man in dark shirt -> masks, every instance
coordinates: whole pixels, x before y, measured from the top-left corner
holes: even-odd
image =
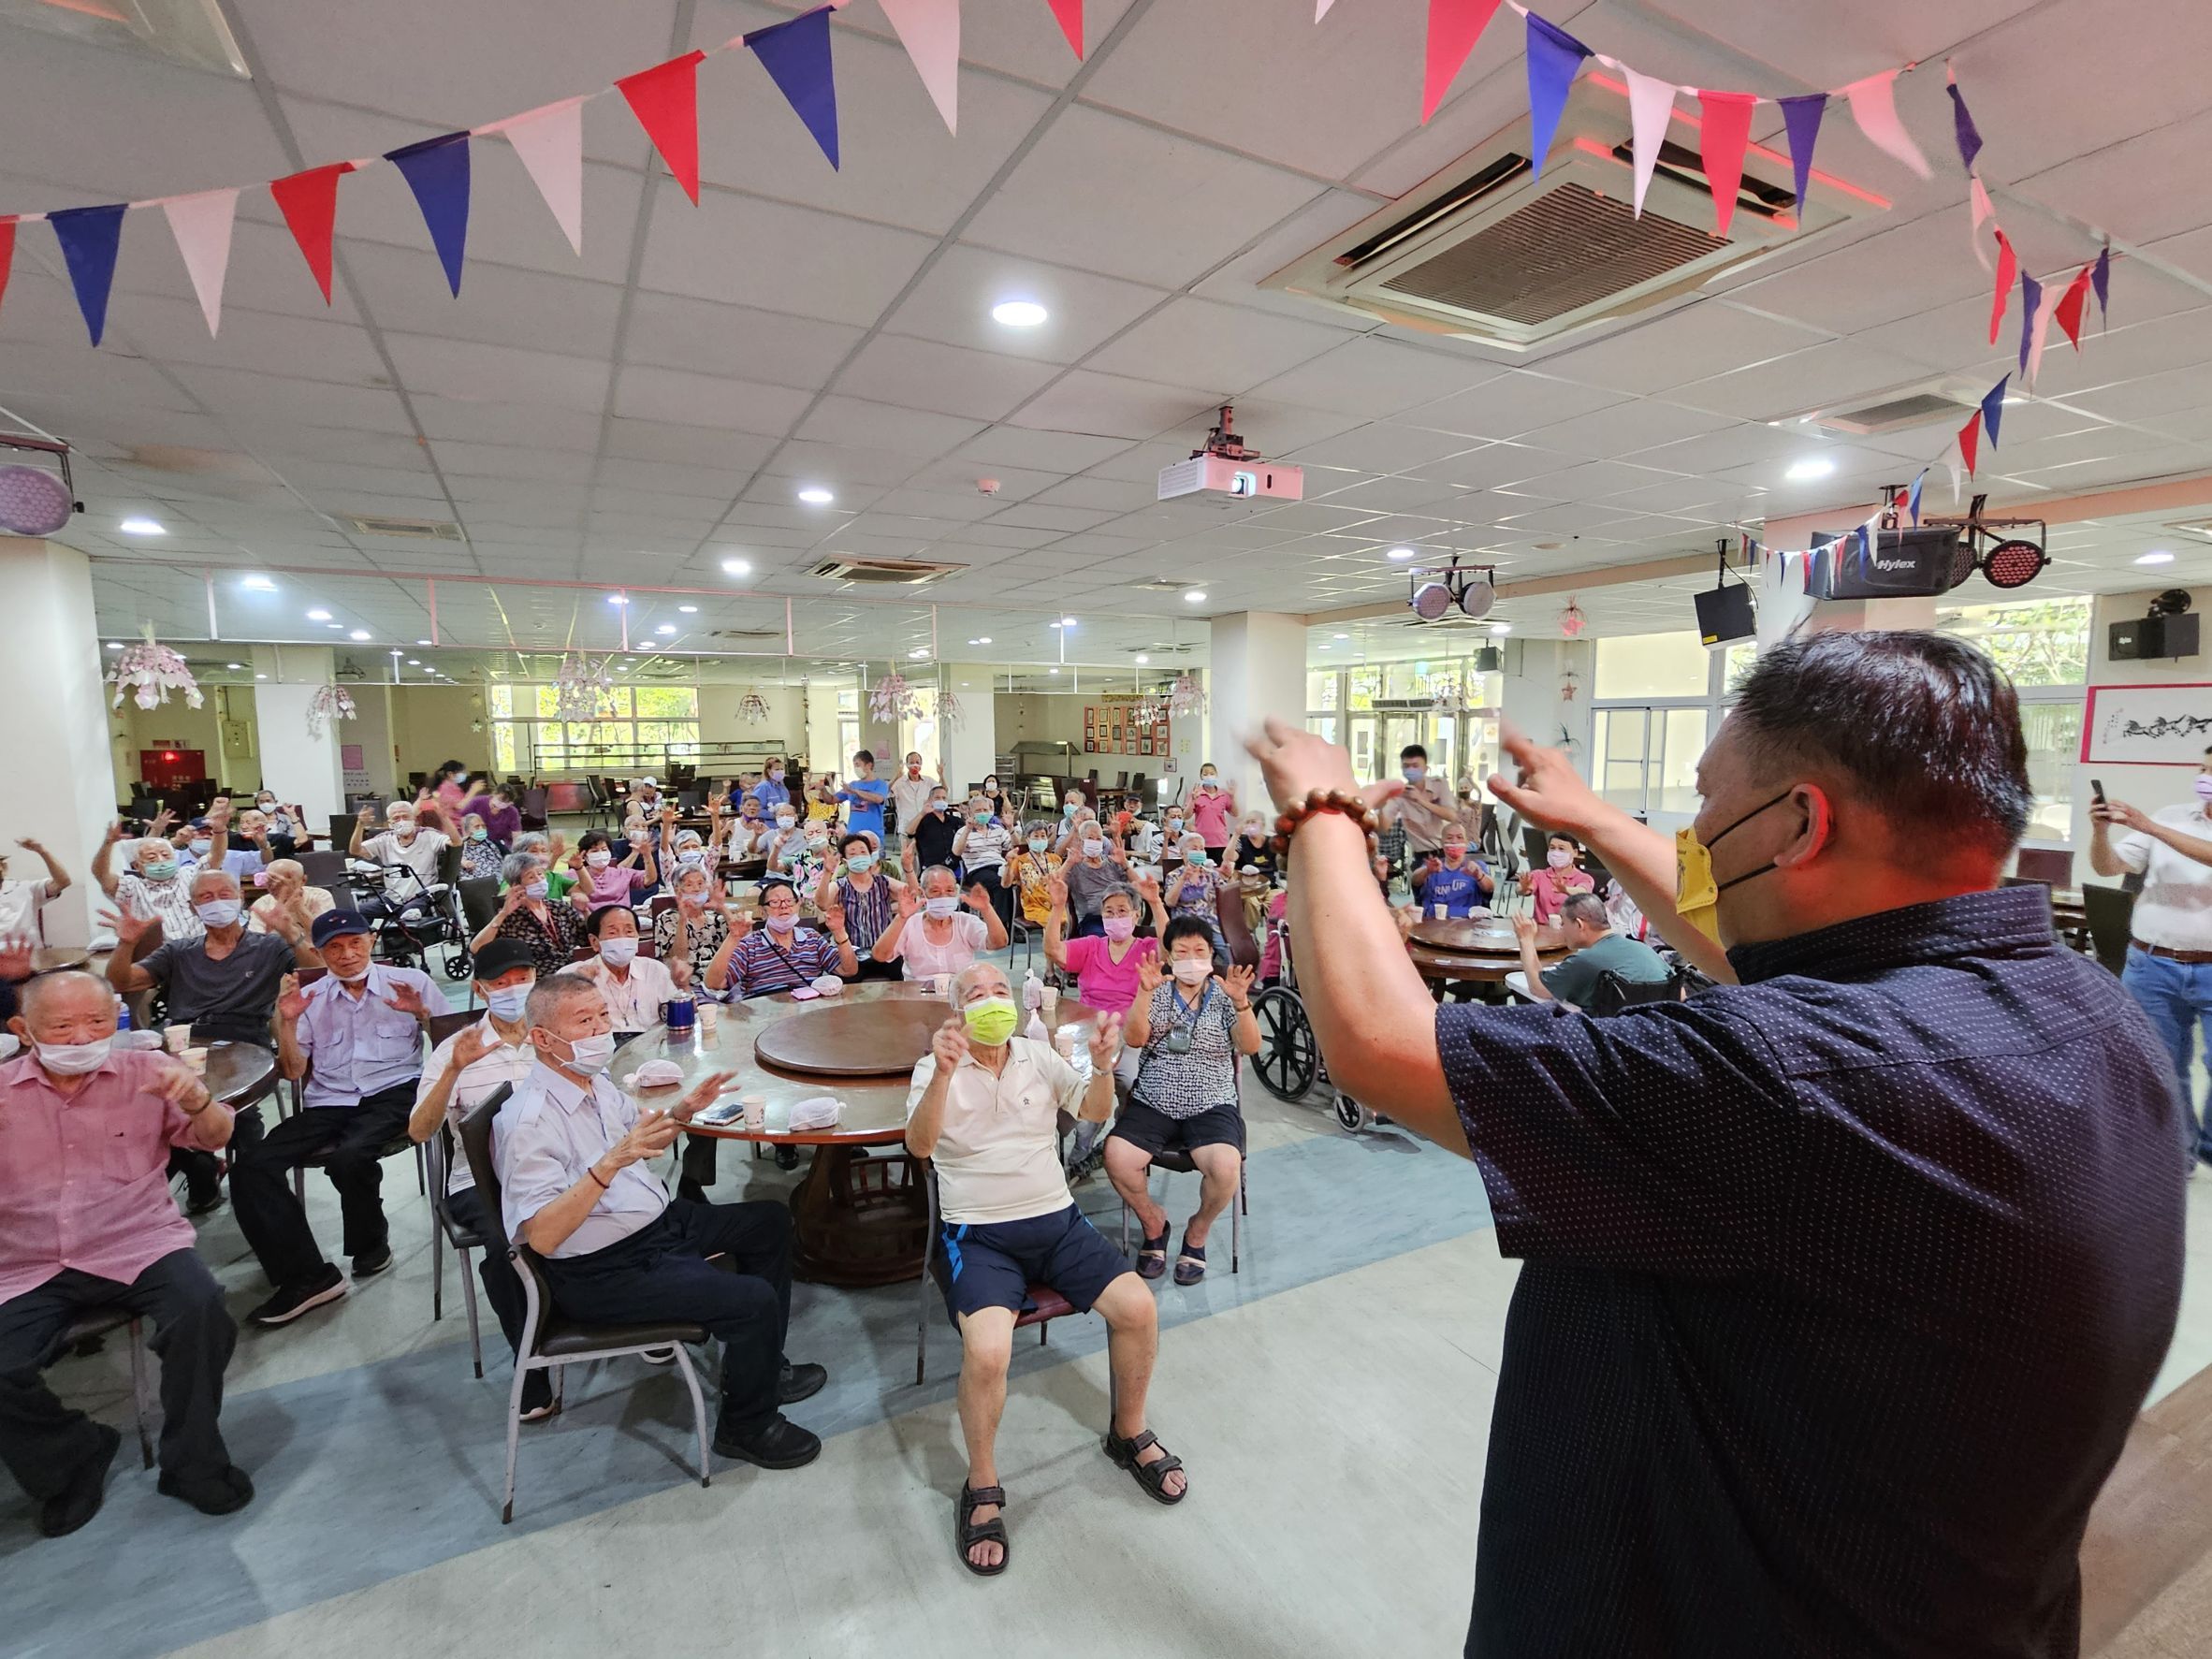
[[[1525,1259],[1506,1329],[1483,1499],[1469,1655],[2074,1655],[2080,1634],[2076,1553],[2089,1508],[2163,1356],[2177,1313],[2185,1176],[2172,1157],[2181,1109],[2158,1041],[2116,980],[2055,942],[2040,889],[1992,889],[2031,805],[2016,696],[1987,658],[1957,639],[1903,633],[1817,634],[1765,652],[1700,764],[1698,819],[1675,848],[1596,798],[1564,756],[1512,737],[1521,782],[1493,778],[1492,792],[1529,821],[1579,834],[1670,941],[1728,983],[1602,1020],[1548,1006],[1432,1008],[1361,869],[1364,841],[1349,816],[1324,810],[1296,827],[1289,915],[1303,997],[1337,1085],[1478,1165],[1506,1254]],[[1254,747],[1279,803],[1355,786],[1344,751],[1274,722]]]

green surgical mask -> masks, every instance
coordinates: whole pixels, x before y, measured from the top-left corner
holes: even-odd
[[[1015,1032],[1019,1012],[1011,997],[989,997],[968,1006],[962,1012],[968,1036],[975,1041],[992,1047],[1003,1045]]]

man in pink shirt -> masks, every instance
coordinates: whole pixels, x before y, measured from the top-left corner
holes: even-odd
[[[196,1072],[156,1052],[112,1049],[117,1006],[113,991],[89,972],[40,976],[23,985],[20,1014],[8,1023],[27,1052],[0,1065],[0,1460],[41,1508],[41,1532],[56,1537],[82,1527],[101,1506],[105,1477],[121,1439],[117,1431],[61,1404],[40,1377],[72,1318],[86,1309],[114,1304],[153,1318],[162,1367],[161,1490],[211,1515],[235,1511],[254,1496],[249,1477],[232,1463],[218,1428],[223,1375],[237,1335],[217,1282],[195,1252],[195,1232],[169,1197],[165,1171],[171,1147],[213,1152],[230,1140],[232,1112],[213,1101]]]

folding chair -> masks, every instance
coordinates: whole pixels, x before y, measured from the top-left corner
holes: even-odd
[[[110,1304],[80,1310],[62,1332],[59,1352],[88,1348],[114,1331],[127,1329],[133,1397],[137,1430],[143,1468],[151,1470],[155,1461],[149,1419],[159,1408],[146,1360],[141,1317],[123,1306]]]
[[[470,1252],[488,1248],[487,1242],[456,1221],[445,1205],[453,1150],[449,1127],[443,1123],[424,1145],[428,1191],[431,1215],[431,1251],[433,1280],[433,1322],[442,1320],[444,1250],[449,1245],[458,1257],[468,1320],[474,1375],[481,1379],[483,1373],[478,1310]],[[428,1039],[433,1048],[461,1029],[477,1024],[484,1016],[477,1011],[432,1015]]]

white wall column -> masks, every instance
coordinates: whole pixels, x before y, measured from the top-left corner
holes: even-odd
[[[1271,717],[1302,728],[1304,716],[1306,631],[1300,618],[1281,613],[1247,612],[1214,618],[1211,623],[1205,742],[1195,764],[1178,757],[1179,782],[1186,796],[1195,789],[1198,764],[1210,761],[1217,766],[1225,783],[1234,783],[1241,805],[1262,805],[1269,799],[1259,768],[1244,750],[1244,741]]]
[[[329,648],[300,646],[254,646],[255,671],[269,677],[256,682],[255,712],[264,786],[273,790],[282,801],[302,807],[311,828],[343,811],[343,791],[340,751],[342,743],[356,741],[353,731],[361,721],[332,720],[311,735],[306,716],[316,691],[334,682],[334,654]]]
[[[37,857],[13,844],[25,836],[46,843],[72,878],[71,887],[43,915],[49,943],[80,945],[90,940],[94,887],[88,866],[116,812],[115,770],[107,706],[102,643],[97,633],[88,560],[81,553],[55,542],[0,536],[0,704],[12,711],[0,749],[12,788],[0,792],[0,845],[7,850],[11,876],[28,880],[44,875]]]
[[[945,777],[953,790],[979,783],[997,771],[997,748],[996,696],[992,688],[992,667],[988,664],[948,664],[942,684],[957,697],[961,719],[942,732],[941,742],[945,756]],[[904,756],[886,756],[879,749],[879,777],[895,777]],[[1000,776],[1001,790],[1011,787],[1012,779]]]

